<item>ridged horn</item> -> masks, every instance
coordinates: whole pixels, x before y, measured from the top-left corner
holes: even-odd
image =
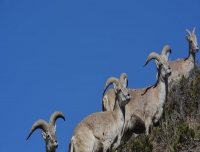
[[[48,127],[48,126],[47,122],[41,119],[37,121],[33,124],[33,125],[26,140],[28,140],[28,139],[35,130],[40,129],[42,129],[45,133],[47,129]]]
[[[121,84],[125,84],[124,83],[125,78],[127,80],[125,86],[126,88],[128,85],[128,77],[126,73],[122,73],[120,77],[120,80],[119,80]]]
[[[107,81],[104,87],[103,95],[104,97],[104,94],[109,85],[110,85],[114,83],[117,85],[119,85],[119,80],[118,79],[114,77],[110,77]]]
[[[150,55],[148,57],[144,66],[146,66],[151,59],[155,59],[159,62],[161,60],[160,55],[154,52],[150,53]]]
[[[192,34],[194,34],[196,29],[196,28],[195,26],[192,32]]]
[[[55,122],[58,118],[62,118],[65,122],[65,117],[63,113],[59,111],[57,111],[53,113],[50,118],[49,123],[51,124],[55,124]]]
[[[191,34],[191,33],[187,28],[186,31],[190,36]]]
[[[170,47],[171,46],[167,45],[165,47],[164,45],[162,52],[161,51],[161,56],[163,56],[167,59],[165,60],[168,60],[167,52],[171,52],[170,53],[172,52]]]

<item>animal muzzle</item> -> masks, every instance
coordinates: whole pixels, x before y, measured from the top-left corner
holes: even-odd
[[[172,71],[170,70],[168,70],[166,76],[167,77],[169,77],[170,76]]]
[[[126,99],[129,100],[131,99],[131,95],[129,93],[126,95]]]
[[[57,141],[55,142],[54,143],[55,148],[58,148],[58,142]]]
[[[195,53],[199,51],[199,47],[197,46],[191,50],[193,50],[193,53]]]

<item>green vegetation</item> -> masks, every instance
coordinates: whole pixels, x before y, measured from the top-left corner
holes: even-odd
[[[168,94],[167,101],[166,101],[163,114],[158,126],[152,128],[150,136],[143,135],[138,136],[140,137],[130,139],[127,143],[123,143],[123,141],[117,151],[118,152],[171,152],[194,151],[200,151],[200,106],[199,108],[200,102],[200,69],[196,65],[196,70],[193,71],[188,79],[182,78],[178,83],[174,85]]]

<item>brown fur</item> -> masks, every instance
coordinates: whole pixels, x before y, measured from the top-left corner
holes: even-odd
[[[130,94],[129,94],[127,89],[118,81],[119,84],[118,87],[113,83],[115,91],[114,91],[116,99],[114,101],[114,110],[112,111],[100,112],[92,114],[87,117],[80,122],[76,127],[73,136],[71,140],[69,152],[99,152],[101,151],[106,152],[112,148],[113,147],[117,148],[119,146],[121,139],[121,133],[123,128],[124,122],[124,115],[121,108],[125,108],[124,107],[130,100]],[[123,97],[123,102],[122,100]]]
[[[199,49],[196,36],[195,33],[195,29],[197,28],[194,28],[192,32],[192,33],[188,30],[186,29],[189,35],[185,37],[188,42],[189,46],[189,54],[187,58],[184,58],[169,62],[169,64],[172,69],[172,73],[168,80],[169,80],[169,84],[172,85],[174,81],[175,82],[179,80],[183,77],[184,75],[187,79],[188,77],[193,69],[194,69],[195,65],[195,56]],[[165,55],[164,53],[163,55]]]
[[[168,83],[167,79],[170,74],[171,74],[171,70],[169,65],[165,58],[164,58],[160,56],[160,61],[157,62],[158,68],[157,67],[158,73],[158,79],[156,84],[150,87],[145,88],[141,89],[128,89],[131,95],[131,99],[129,103],[125,106],[125,119],[124,126],[122,134],[123,138],[125,141],[129,139],[132,135],[134,133],[140,134],[146,131],[146,134],[148,134],[149,130],[152,125],[157,123],[161,116],[163,111],[163,106],[165,102],[167,93]],[[110,100],[106,102],[109,103],[114,102],[113,98],[114,94],[114,90],[111,90],[103,97],[108,96],[102,100],[104,108],[102,109],[111,109],[109,110],[113,109],[109,107],[104,107],[106,106],[104,100]],[[112,103],[108,106],[113,105]]]

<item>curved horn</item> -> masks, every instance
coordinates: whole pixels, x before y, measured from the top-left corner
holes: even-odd
[[[161,56],[163,56],[167,59],[165,60],[168,60],[167,52],[171,52],[170,53],[172,52],[170,47],[171,46],[167,45],[165,47],[164,45],[162,52],[161,51]]]
[[[28,140],[28,139],[34,131],[40,128],[41,129],[45,132],[46,132],[46,131],[48,127],[48,126],[47,122],[41,119],[37,121],[33,124],[33,125],[26,140]]]
[[[160,55],[154,52],[152,52],[148,57],[144,66],[146,66],[151,59],[157,59],[155,60],[160,61],[161,60]]]
[[[195,26],[192,32],[192,34],[194,34],[196,29],[196,28]]]
[[[55,122],[58,118],[62,118],[65,122],[65,118],[63,113],[59,111],[57,111],[53,113],[50,118],[49,123],[54,124],[55,124]]]
[[[121,84],[124,84],[125,78],[126,80],[125,88],[126,87],[128,86],[128,77],[126,73],[122,73],[120,77],[120,80],[119,80]]]
[[[186,33],[187,31],[190,36],[191,34],[191,32],[187,29],[186,28]]]
[[[106,90],[110,84],[115,83],[117,85],[119,85],[120,84],[118,79],[114,77],[110,77],[107,81],[104,87],[103,95],[103,97]]]

